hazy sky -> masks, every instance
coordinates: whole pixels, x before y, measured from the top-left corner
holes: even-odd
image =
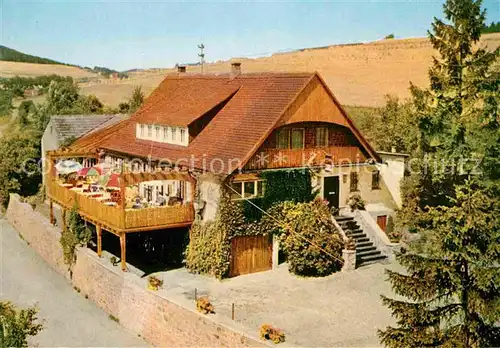
[[[424,37],[434,16],[442,17],[442,1],[433,0],[427,1],[331,1],[327,2],[309,1],[240,2],[232,1],[179,2],[167,1],[28,1],[0,0],[1,21],[0,30],[0,44],[28,53],[85,66],[99,65],[121,70],[133,68],[167,67],[179,63],[197,62],[197,44],[203,42],[206,47],[206,61],[242,56],[259,56],[282,50],[354,42],[365,42],[379,39],[392,32],[398,37]],[[500,20],[499,0],[485,0],[482,5],[488,10],[488,22]]]

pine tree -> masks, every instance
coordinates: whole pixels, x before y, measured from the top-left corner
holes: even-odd
[[[422,235],[419,243],[413,244],[408,253],[398,255],[397,260],[407,270],[404,274],[388,271],[389,279],[396,294],[406,298],[402,300],[383,297],[383,303],[390,308],[397,321],[397,325],[378,332],[382,343],[390,347],[415,347],[430,346],[463,347],[497,346],[500,342],[498,323],[500,319],[500,219],[499,181],[500,177],[500,132],[498,110],[499,71],[497,62],[500,50],[489,52],[477,47],[485,16],[480,1],[466,0],[447,0],[444,6],[445,21],[435,19],[429,38],[439,54],[429,71],[430,87],[425,91],[412,86],[413,106],[417,111],[420,130],[418,156],[420,169],[405,182],[404,195],[407,199],[399,217]],[[425,167],[426,157],[430,154],[442,168]],[[476,159],[482,164],[475,166],[477,162],[469,159]]]
[[[405,201],[401,215],[407,221],[419,222],[418,214],[428,206],[451,205],[449,197],[453,197],[455,185],[461,185],[471,175],[479,174],[482,181],[496,184],[500,178],[500,124],[498,91],[500,87],[500,73],[498,61],[500,50],[488,51],[479,47],[479,41],[485,18],[485,11],[481,9],[481,0],[447,0],[443,7],[445,20],[435,19],[429,34],[430,40],[437,54],[429,71],[430,87],[424,90],[411,86],[413,108],[417,114],[418,130],[418,149],[415,157],[419,163],[414,168],[412,177],[406,181],[410,192],[420,192],[414,201]]]
[[[500,270],[498,261],[500,257],[500,203],[497,192],[479,187],[471,181],[467,181],[465,185],[456,188],[456,198],[451,198],[453,206],[432,208],[426,213],[433,226],[427,231],[428,242],[434,247],[427,249],[425,255],[413,251],[398,255],[398,260],[407,270],[406,275],[387,270],[389,279],[396,294],[407,298],[409,300],[397,300],[382,296],[384,304],[390,308],[397,319],[397,327],[388,327],[378,333],[382,343],[389,347],[423,347],[427,346],[470,347],[497,346],[500,342],[500,329],[497,325],[500,319]]]

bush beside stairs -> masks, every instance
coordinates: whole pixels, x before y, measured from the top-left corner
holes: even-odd
[[[347,236],[353,238],[355,242],[356,246],[356,267],[358,267],[369,264],[382,261],[388,258],[379,250],[377,248],[374,244],[353,218],[353,217],[338,216],[334,218],[345,232]]]

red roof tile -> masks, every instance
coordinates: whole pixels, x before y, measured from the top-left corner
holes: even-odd
[[[267,137],[288,107],[314,77],[315,73],[267,73],[263,74],[242,74],[235,77],[230,75],[168,75],[137,112],[128,119],[105,129],[94,132],[76,141],[72,146],[79,149],[90,149],[101,148],[140,157],[150,157],[155,160],[168,160],[173,162],[183,159],[186,165],[192,161],[195,168],[216,172],[230,173],[239,167],[238,160],[242,165],[249,159]],[[136,139],[136,123],[182,126],[188,125],[225,101],[226,103],[204,129],[186,146],[182,146]]]

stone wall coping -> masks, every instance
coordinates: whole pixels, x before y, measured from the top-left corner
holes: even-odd
[[[124,287],[133,289],[147,303],[164,303],[176,307],[181,311],[186,311],[190,316],[194,314],[195,321],[205,321],[205,325],[211,323],[216,330],[203,332],[202,334],[219,334],[219,329],[232,335],[244,337],[248,345],[255,346],[273,347],[275,345],[270,342],[262,340],[258,336],[258,327],[254,330],[232,320],[228,317],[217,313],[206,315],[197,311],[194,300],[187,299],[178,294],[174,294],[165,289],[154,291],[147,289],[147,277],[141,277],[138,273],[121,271],[120,267],[112,265],[108,257],[98,257],[97,253],[90,249],[83,247],[76,247],[77,263],[82,267],[87,267],[87,272],[89,266],[103,268],[103,272],[96,272],[102,276],[121,280]],[[57,260],[47,256],[45,252],[51,248],[57,253],[61,253],[59,242],[61,231],[59,227],[51,225],[47,218],[39,212],[34,210],[30,204],[23,202],[21,196],[12,193],[6,216],[9,222],[16,228],[23,238],[27,237],[30,246],[45,259],[48,264],[66,277],[70,283],[78,285],[78,276],[83,269],[74,269],[73,279],[65,269],[65,265],[59,264]],[[44,242],[42,249],[38,248],[37,238],[42,238]],[[109,313],[109,309],[102,307],[104,311]],[[31,223],[32,226],[22,224],[25,222]],[[48,238],[43,239],[48,234],[53,235]],[[281,346],[288,347],[285,341]],[[118,293],[117,296],[123,296],[123,293]],[[114,293],[106,294],[112,297]],[[212,325],[203,326],[204,329]],[[200,345],[205,344],[201,340]],[[89,299],[94,300],[90,295]],[[179,330],[177,327],[172,330]]]
[[[196,310],[196,305],[194,301],[191,301],[178,295],[172,294],[167,290],[161,289],[154,291],[147,289],[147,284],[148,282],[146,277],[141,277],[134,273],[121,271],[120,266],[113,266],[109,261],[104,258],[99,258],[97,254],[92,250],[87,248],[79,248],[78,253],[83,254],[100,266],[110,272],[122,278],[130,284],[133,284],[151,296],[157,296],[183,309],[191,312],[204,319],[212,321],[216,324],[221,326],[234,332],[252,339],[256,341],[261,341],[263,346],[273,347],[274,345],[266,341],[261,340],[253,333],[248,332],[249,330],[242,325],[225,316],[216,313],[207,315],[201,313]]]

